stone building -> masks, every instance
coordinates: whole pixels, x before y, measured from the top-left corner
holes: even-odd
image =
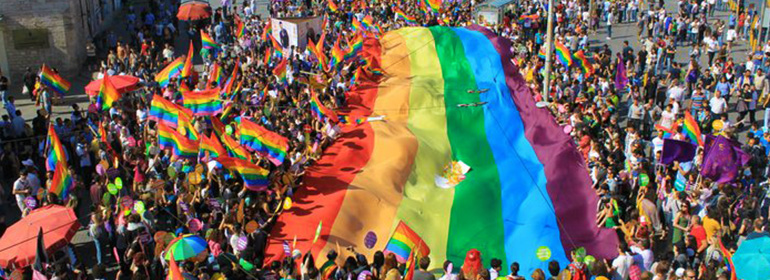
[[[5,75],[10,78],[14,88],[20,88],[20,81],[26,67],[37,69],[44,63],[59,70],[66,79],[76,76],[86,57],[85,47],[87,40],[98,34],[114,12],[121,8],[121,0],[0,0],[0,67]]]

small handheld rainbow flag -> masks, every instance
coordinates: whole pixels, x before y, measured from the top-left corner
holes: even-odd
[[[158,82],[161,87],[165,88],[169,84],[170,79],[180,75],[184,67],[184,62],[181,56],[168,65],[161,71],[155,76],[155,81]]]
[[[237,24],[236,33],[235,33],[237,38],[239,38],[239,39],[246,35],[247,31],[245,25],[242,21],[239,21]]]
[[[339,9],[339,7],[337,5],[334,1],[335,0],[328,0],[328,6],[330,11],[336,13]]]
[[[257,124],[246,119],[241,119],[239,126],[239,128],[241,135],[241,144],[264,155],[277,166],[282,164],[286,156],[288,149],[288,139]]]
[[[370,15],[366,15],[361,22],[364,25],[362,26],[368,30],[373,30],[374,28],[374,21],[372,16]]]
[[[348,46],[348,51],[345,55],[345,60],[350,59],[358,55],[363,48],[363,41],[364,39],[361,33],[356,33],[351,45],[350,43]]]
[[[263,57],[263,65],[268,68],[272,60],[272,49],[270,49],[269,47],[265,49],[265,53]]]
[[[287,61],[285,58],[281,60],[281,62],[273,69],[273,73],[276,77],[279,82],[279,83],[284,85],[287,84],[287,79],[286,75],[287,69]]]
[[[594,71],[593,67],[588,60],[585,55],[583,50],[580,50],[573,54],[574,59],[573,61],[578,68],[580,68],[583,73],[587,76],[588,76],[592,75]]]
[[[223,89],[222,90],[221,94],[225,96],[229,96],[232,92],[235,81],[237,78],[239,72],[240,66],[240,60],[237,60],[232,72],[226,83],[224,87],[219,86]]]
[[[728,272],[730,273],[730,277],[729,280],[735,280],[739,279],[737,278],[735,266],[732,260],[732,255],[723,244],[721,240],[721,238],[719,238],[719,244],[720,250],[722,254],[724,262],[727,264]]]
[[[208,34],[202,30],[200,32],[201,36],[202,46],[205,49],[214,50],[218,50],[219,48],[218,44],[211,38],[209,34]]]
[[[231,137],[225,134],[221,136],[222,141],[228,153],[231,157],[235,157],[241,159],[248,160],[251,158],[250,154],[244,147]]]
[[[73,185],[73,179],[70,173],[66,161],[61,164],[57,165],[52,178],[51,183],[47,192],[56,194],[59,199],[63,200],[67,197],[69,192]]]
[[[272,33],[272,28],[271,23],[272,22],[268,21],[261,35],[262,42],[263,41],[267,41],[268,37],[266,36]]]
[[[208,158],[215,158],[220,157],[227,156],[227,152],[224,147],[215,134],[210,137],[204,134],[201,138],[199,148],[200,152],[200,156],[206,156],[208,152]]]
[[[556,55],[558,59],[565,67],[569,67],[572,63],[572,60],[569,49],[563,44],[559,41],[555,42],[555,47]]]
[[[319,49],[319,45],[322,46],[323,44],[321,39],[318,44],[314,44],[312,40],[310,39],[307,47],[310,52],[316,57],[319,63],[319,67],[321,70],[325,70],[327,65],[327,63],[326,65],[327,59],[323,52]],[[322,38],[324,37],[322,34]]]
[[[71,88],[71,84],[56,73],[52,69],[48,67],[44,64],[41,68],[41,71],[39,75],[40,78],[40,82],[49,88],[61,95],[65,94]]]
[[[192,61],[194,53],[194,46],[192,40],[190,40],[189,44],[188,53],[186,57],[185,61],[181,74],[182,78],[185,78],[191,76],[193,71],[193,65]]]
[[[538,14],[530,14],[528,15],[524,15],[520,16],[519,20],[532,20],[532,21],[540,19]]]
[[[268,34],[268,38],[269,38],[272,45],[274,49],[278,51],[282,51],[283,49],[282,45],[276,40],[272,34]]]
[[[180,269],[175,259],[172,250],[170,259],[169,270],[166,280],[184,280],[185,278]]]
[[[161,149],[171,149],[173,154],[177,157],[184,158],[194,158],[197,156],[199,149],[199,143],[184,136],[175,130],[161,123],[158,123],[158,143]]]
[[[149,119],[168,126],[175,128],[178,126],[179,118],[180,114],[190,116],[192,115],[192,112],[183,107],[173,103],[169,101],[158,95],[153,95],[153,97],[150,110]]]
[[[269,171],[262,168],[257,165],[242,159],[227,157],[220,157],[216,160],[223,165],[223,167],[233,172],[239,173],[244,182],[245,187],[253,191],[265,191],[269,183],[268,178]]]
[[[210,88],[213,82],[216,82],[217,87],[221,87],[223,85],[221,84],[223,77],[223,71],[221,67],[217,63],[213,63],[210,69],[207,86],[207,89]]]
[[[413,250],[416,250],[422,256],[426,256],[430,254],[430,249],[420,236],[418,235],[407,225],[403,221],[399,221],[399,223],[391,238],[387,244],[385,251],[394,253],[402,262],[408,259]]]
[[[184,136],[196,141],[199,139],[199,134],[195,128],[193,124],[193,119],[192,114],[189,110],[185,113],[179,114],[177,131],[181,133]]]
[[[192,111],[194,115],[214,115],[222,111],[223,103],[219,98],[218,90],[212,89],[213,90],[197,91],[183,93],[183,98],[184,106]]]
[[[365,30],[361,22],[355,17],[354,16],[351,25],[353,29],[354,32],[363,31]]]
[[[333,47],[331,51],[330,69],[336,67],[340,67],[344,61],[345,59],[346,52],[341,49],[340,46],[340,38],[338,38],[338,39]]]
[[[684,116],[684,125],[683,130],[684,134],[688,136],[691,140],[695,142],[700,146],[704,145],[702,136],[697,122],[694,118],[689,111],[685,111]]]
[[[54,171],[56,166],[61,163],[66,164],[68,158],[65,150],[52,124],[48,128],[47,142],[47,146],[49,149],[47,156],[46,163],[46,171]]]
[[[111,108],[114,102],[120,99],[120,94],[115,87],[106,71],[105,70],[100,88],[98,95],[97,103],[97,107],[98,107],[104,110]]]
[[[544,45],[542,46],[541,46],[538,53],[538,57],[543,58],[541,59],[546,59],[547,54],[546,51],[546,46]]]
[[[414,251],[410,252],[409,257],[406,264],[406,271],[403,280],[412,280],[414,277],[414,272],[415,272],[418,261],[417,262],[418,255],[417,257]]]
[[[400,19],[404,20],[407,24],[412,25],[416,25],[417,23],[416,19],[414,17],[410,16],[401,10],[400,8],[396,7],[396,12],[395,10],[396,18],[396,19]]]
[[[339,122],[337,115],[331,110],[327,108],[322,104],[318,98],[318,96],[315,92],[311,90],[311,99],[310,103],[311,111],[314,117],[318,118],[321,123],[324,123],[327,119],[334,123]]]
[[[433,13],[439,13],[442,4],[442,0],[425,0],[425,1],[428,5],[428,6]]]

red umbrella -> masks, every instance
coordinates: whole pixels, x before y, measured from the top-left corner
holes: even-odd
[[[133,76],[121,75],[114,76],[110,76],[110,80],[113,84],[120,94],[136,90],[139,82],[139,78]],[[88,95],[93,96],[97,95],[101,87],[102,79],[98,79],[89,83],[85,88]]]
[[[14,265],[17,267],[24,267],[31,264],[35,258],[38,232],[41,227],[43,231],[46,252],[50,253],[62,248],[69,243],[81,225],[78,221],[73,209],[58,205],[48,205],[33,211],[28,215],[10,227],[9,227],[0,240],[0,266],[7,267]]]
[[[180,20],[198,20],[207,18],[211,16],[212,12],[211,8],[208,3],[204,2],[193,1],[184,3],[180,6],[176,17]]]

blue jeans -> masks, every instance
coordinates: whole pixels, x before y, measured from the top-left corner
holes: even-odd
[[[612,35],[612,25],[607,25],[607,37],[610,37],[611,39]]]
[[[96,254],[97,262],[98,264],[102,264],[102,247],[98,239],[99,238],[93,237],[94,244],[96,249]]]

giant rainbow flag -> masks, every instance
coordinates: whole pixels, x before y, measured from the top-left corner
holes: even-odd
[[[361,54],[381,64],[385,75],[376,80],[363,77],[349,95],[352,115],[385,116],[385,121],[371,121],[355,126],[343,126],[341,135],[306,173],[303,188],[293,195],[294,206],[280,216],[271,234],[267,251],[267,261],[283,257],[282,242],[296,236],[298,249],[322,256],[339,244],[355,246],[356,252],[370,256],[377,250],[383,250],[398,224],[403,221],[422,238],[430,249],[431,268],[439,268],[447,258],[460,267],[468,250],[474,248],[480,250],[484,261],[497,257],[505,262],[504,269],[514,262],[520,263],[522,274],[527,275],[537,268],[546,269],[549,260],[567,264],[569,251],[577,247],[585,247],[588,254],[609,259],[616,255],[617,237],[613,230],[600,229],[595,224],[597,198],[582,159],[569,135],[565,134],[547,110],[538,109],[518,69],[511,61],[511,42],[479,26],[464,28],[435,27],[414,27],[391,31],[378,40],[367,37]],[[435,180],[452,161],[463,162],[472,168],[455,187],[439,188]],[[535,255],[541,245],[550,249],[551,259],[542,262]],[[370,231],[377,236],[375,245],[371,250],[364,246],[364,240]],[[321,222],[320,239],[313,243],[313,230]],[[469,90],[489,89],[483,93],[468,94]],[[340,251],[342,260],[352,253]]]

